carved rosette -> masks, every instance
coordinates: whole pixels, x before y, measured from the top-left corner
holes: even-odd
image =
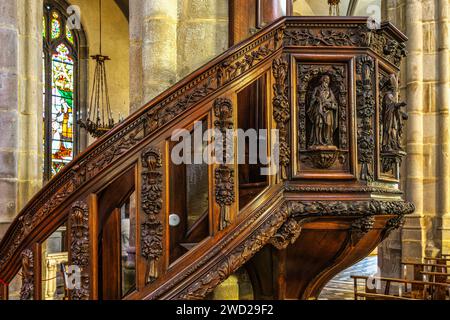
[[[372,56],[357,56],[357,81],[356,85],[357,99],[357,116],[358,130],[357,134],[358,148],[358,159],[360,166],[360,180],[373,181],[374,154],[375,150],[374,127],[374,117],[376,105],[374,94],[374,75],[375,65]]]
[[[279,131],[279,153],[281,176],[282,179],[287,179],[287,169],[290,163],[289,132],[288,130],[290,117],[289,90],[287,83],[288,79],[288,72],[289,64],[285,57],[281,57],[274,60],[272,67],[275,83],[273,87],[274,92],[273,105],[273,117],[277,124],[277,128]]]
[[[81,274],[81,287],[72,289],[70,294],[71,300],[89,300],[90,296],[90,272],[89,265],[90,257],[89,219],[89,212],[87,204],[85,202],[79,201],[73,205],[69,216],[70,236],[70,265],[79,267]]]
[[[27,249],[22,252],[21,256],[22,260],[22,284],[20,294],[20,300],[33,300],[34,296],[34,255],[32,250]]]
[[[221,134],[221,140],[217,141],[222,154],[217,156],[221,157],[221,165],[215,169],[215,199],[220,208],[219,230],[225,229],[231,222],[230,207],[235,201],[234,168],[226,164],[228,159],[233,153],[233,139],[227,135],[227,130],[231,130],[234,128],[233,123],[233,108],[231,100],[227,98],[217,98],[214,103],[214,113],[216,118],[215,127]]]
[[[142,179],[141,193],[142,201],[141,205],[145,216],[141,225],[141,255],[148,261],[147,270],[147,282],[154,282],[158,277],[158,267],[157,262],[162,255],[163,247],[162,241],[163,233],[163,227],[160,215],[162,207],[162,159],[160,150],[149,146],[141,155],[142,171],[141,175]]]
[[[290,244],[294,244],[297,239],[300,235],[301,231],[301,224],[291,217],[290,219],[288,219],[271,239],[270,242],[273,246],[279,250],[283,250],[287,248]]]

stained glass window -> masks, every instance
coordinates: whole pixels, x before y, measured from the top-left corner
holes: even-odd
[[[77,92],[77,39],[75,30],[68,29],[66,16],[62,14],[63,8],[56,5],[51,0],[44,5],[43,35],[44,39],[43,68],[43,82],[44,112],[43,116],[44,126],[44,148],[45,152],[44,171],[44,177],[48,180],[56,174],[68,163],[73,160],[76,150],[76,138],[77,128],[76,124]]]

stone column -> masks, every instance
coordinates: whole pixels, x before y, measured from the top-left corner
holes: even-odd
[[[129,23],[130,45],[130,111],[132,112],[143,106],[143,70],[142,66],[143,60],[142,52],[143,36],[143,0],[131,0],[129,3]]]
[[[408,55],[404,70],[406,73],[406,95],[408,106],[408,111],[409,117],[407,131],[407,149],[408,157],[406,165],[407,170],[406,183],[406,189],[407,199],[415,204],[416,208],[415,213],[407,218],[402,233],[402,256],[414,260],[419,259],[424,255],[423,239],[424,235],[422,229],[424,223],[423,218],[424,209],[423,200],[423,183],[424,179],[423,174],[424,159],[423,132],[423,111],[424,107],[423,88],[423,46],[422,11],[422,4],[420,0],[407,0],[405,11],[405,27],[408,38]]]
[[[228,47],[228,0],[178,0],[178,6],[179,18],[177,32],[178,54],[177,65],[178,75],[177,80],[181,79],[213,58],[225,51]]]
[[[41,186],[42,182],[42,71],[42,0],[17,0],[15,1],[2,1],[0,5],[0,64],[0,126],[1,130],[0,141],[0,239],[9,225],[19,211]]]
[[[19,55],[18,51],[19,37],[16,1],[2,1],[0,4],[0,44],[1,48],[0,53],[0,126],[1,130],[0,141],[0,239],[17,212],[16,200],[16,193],[18,182],[18,170],[17,161],[19,157],[19,153],[17,149],[18,143],[19,114],[18,110],[19,98],[18,94],[19,82]]]
[[[437,233],[441,243],[440,244],[443,253],[450,253],[450,157],[450,120],[449,116],[450,100],[450,35],[449,31],[450,25],[450,5],[448,0],[439,0],[436,7],[437,15],[438,47],[437,45],[438,69],[438,77],[437,92],[438,96],[437,103],[439,110],[439,133],[441,150],[439,154],[439,189],[441,193],[439,199],[438,229],[440,229]]]
[[[19,152],[18,169],[17,209],[21,210],[36,192],[42,187],[43,175],[43,121],[42,117],[43,111],[42,87],[43,89],[42,74],[42,50],[43,46],[42,33],[43,0],[17,0],[19,19],[19,102],[18,108],[19,114],[18,122],[19,126],[18,147]]]
[[[172,85],[176,82],[177,58],[177,14],[178,0],[143,0],[143,34],[142,38],[143,74],[143,103],[146,103]]]

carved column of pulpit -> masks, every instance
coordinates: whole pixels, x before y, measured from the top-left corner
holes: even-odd
[[[290,218],[280,229],[272,240],[271,255],[260,253],[250,262],[259,265],[267,262],[267,256],[271,256],[274,272],[274,297],[280,299],[316,299],[324,285],[336,274],[370,254],[391,231],[402,226],[404,215],[414,212],[414,206],[404,200],[403,192],[400,188],[400,167],[405,154],[402,143],[407,117],[404,103],[399,100],[398,83],[401,59],[406,56],[405,43],[406,37],[390,24],[383,24],[379,30],[369,29],[366,19],[360,18],[288,18],[284,32],[284,50],[273,68],[274,83],[278,85],[281,77],[288,89],[290,110],[284,118],[287,122],[279,121],[280,141],[288,145],[288,151],[280,150],[281,162],[287,172],[279,175],[284,180],[285,192]],[[275,85],[274,114],[275,121],[281,110]],[[280,64],[286,66],[288,77],[279,71]]]

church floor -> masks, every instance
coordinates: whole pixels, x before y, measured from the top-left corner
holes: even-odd
[[[353,275],[364,275],[368,276],[373,275],[377,272],[377,256],[371,256],[367,258],[340,273],[328,283],[322,291],[320,297],[319,295],[319,300],[354,300],[354,296],[353,281],[350,277]]]

